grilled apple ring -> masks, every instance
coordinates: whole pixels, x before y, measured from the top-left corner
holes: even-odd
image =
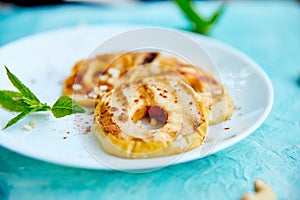
[[[76,63],[67,79],[64,81],[63,88],[63,95],[71,96],[75,100],[80,104],[84,106],[94,108],[100,98],[107,92],[111,90],[115,87],[115,83],[119,80],[121,76],[133,67],[150,63],[154,63],[160,58],[160,53],[156,52],[132,52],[128,53],[120,53],[104,54],[98,55],[94,58],[83,60],[81,60]]]
[[[208,114],[210,123],[210,125],[216,124],[226,120],[231,116],[235,108],[234,103],[229,93],[224,85],[217,81],[214,77],[203,70],[195,67],[188,63],[178,58],[174,57],[165,57],[161,56],[159,61],[160,65],[169,66],[185,77],[186,81],[190,84],[197,93],[199,97],[204,101],[206,106],[208,110]],[[178,74],[169,74],[170,77]]]
[[[212,76],[206,72],[198,68],[196,68],[190,65],[184,64],[186,65],[182,64],[175,69],[175,70],[183,76],[184,76],[186,80],[193,88],[204,103],[208,110],[208,116],[210,125],[216,124],[226,120],[231,116],[233,112],[235,107],[232,99],[230,95],[225,86],[220,83]]]
[[[132,82],[123,83],[113,90],[107,93],[102,97],[97,106],[95,111],[94,126],[94,132],[106,152],[112,155],[127,158],[140,158],[165,156],[184,152],[200,146],[206,135],[208,124],[207,114],[204,104],[200,102],[194,90],[187,84],[181,80],[158,77],[146,78]]]
[[[133,67],[130,72],[123,76],[121,81],[131,81],[138,80],[139,78],[152,76],[157,77],[166,77],[175,79],[179,79],[186,82],[194,89],[197,94],[199,99],[204,103],[208,111],[209,124],[211,125],[219,123],[226,120],[230,117],[234,110],[234,105],[233,101],[226,88],[221,84],[212,76],[206,72],[200,69],[185,63],[179,59],[173,58],[169,60],[163,57],[162,56],[161,60],[163,64],[148,64],[141,66]]]

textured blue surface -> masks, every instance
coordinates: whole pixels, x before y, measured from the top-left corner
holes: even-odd
[[[273,110],[263,125],[250,136],[241,142],[223,151],[209,157],[180,165],[167,167],[161,170],[143,174],[133,174],[114,171],[110,172],[76,169],[46,163],[22,156],[0,147],[0,199],[158,199],[240,199],[243,193],[253,190],[253,183],[256,178],[261,178],[271,185],[279,199],[300,199],[300,85],[297,85],[297,78],[300,74],[300,5],[292,1],[259,1],[255,2],[230,2],[220,22],[211,33],[211,37],[225,42],[239,49],[247,54],[260,64],[270,77],[275,91],[275,100]],[[13,8],[4,7],[0,8],[0,46],[25,36],[40,32],[59,28],[76,26],[80,24],[97,24],[126,23],[148,25],[157,25],[175,28],[185,29],[189,26],[177,9],[172,3],[137,4],[115,7],[102,7],[78,5],[66,5],[36,8]],[[216,3],[198,3],[199,9],[208,13],[215,8]]]

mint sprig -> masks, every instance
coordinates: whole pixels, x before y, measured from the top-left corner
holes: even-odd
[[[45,103],[41,103],[34,93],[27,87],[13,74],[9,70],[6,66],[4,66],[6,70],[7,75],[10,81],[15,87],[19,91],[0,90],[0,106],[8,111],[20,113],[16,117],[12,118],[5,126],[4,129],[9,127],[16,123],[23,118],[32,113],[42,111],[51,111],[56,118],[60,118],[69,115],[77,113],[83,113],[86,111],[82,107],[78,105],[76,101],[71,98],[67,96],[62,96],[56,101],[52,107],[51,107]]]

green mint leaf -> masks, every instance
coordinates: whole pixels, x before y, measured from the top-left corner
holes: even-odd
[[[5,129],[16,123],[23,118],[36,110],[32,109],[28,109],[26,110],[25,110],[19,114],[15,117],[10,120],[6,125],[4,128]]]
[[[21,112],[25,110],[27,107],[29,105],[22,100],[23,95],[21,93],[12,91],[0,90],[0,106],[9,111],[16,112]]]
[[[205,32],[208,33],[211,29],[218,21],[223,13],[225,9],[225,3],[223,2],[219,8],[215,11],[209,20],[206,21],[206,27],[205,25],[206,29]]]
[[[69,115],[77,113],[83,113],[86,111],[80,106],[79,106],[77,102],[76,102],[71,98],[67,96],[61,96],[52,107],[52,111],[53,115],[57,118],[60,118]]]
[[[38,98],[21,82],[15,75],[11,73],[7,67],[5,65],[5,67],[7,74],[8,77],[12,84],[19,90],[21,94],[23,94],[24,97],[26,97],[31,100],[36,102],[40,102]]]
[[[224,5],[226,4],[222,3],[222,4],[212,16],[208,19],[203,18],[196,10],[194,7],[194,3],[193,5],[192,0],[174,0],[176,4],[182,12],[192,24],[193,26],[193,31],[203,34],[208,34],[208,33],[210,30],[216,23],[220,17],[224,9]]]

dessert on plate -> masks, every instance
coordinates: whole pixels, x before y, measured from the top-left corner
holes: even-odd
[[[106,152],[113,155],[126,158],[141,158],[165,156],[184,152],[200,146],[205,138],[208,126],[227,120],[233,112],[234,104],[224,85],[218,82],[213,76],[201,69],[177,57],[165,56],[158,52],[131,52],[125,53],[102,54],[90,59],[82,60],[76,63],[67,79],[64,81],[63,94],[72,97],[81,105],[95,109],[94,120],[94,132],[101,145]]]

